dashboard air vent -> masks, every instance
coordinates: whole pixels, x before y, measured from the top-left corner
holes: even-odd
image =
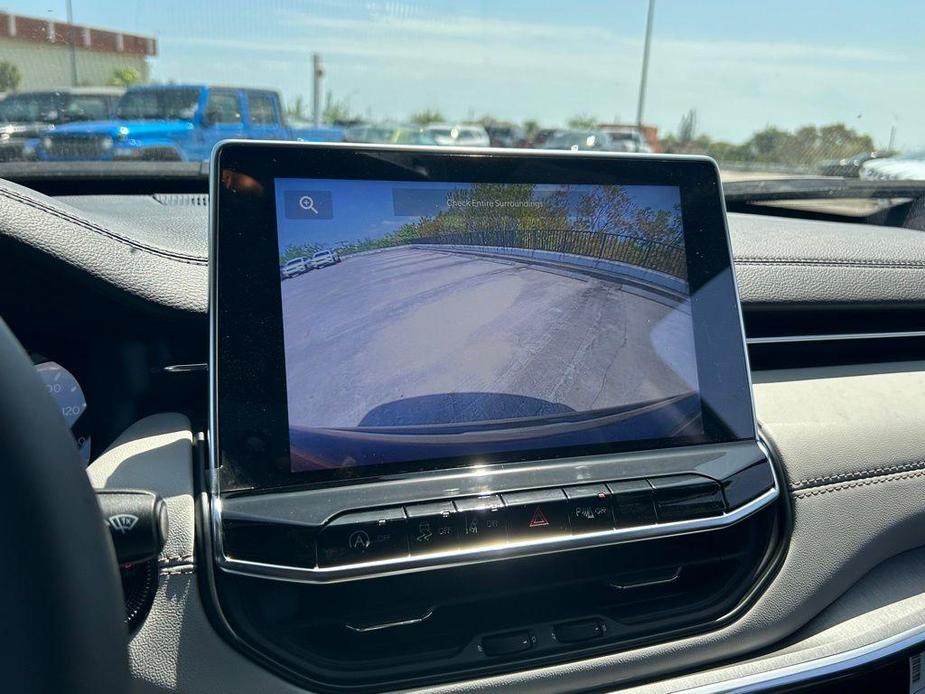
[[[166,193],[155,193],[152,197],[162,205],[174,207],[207,207],[209,203],[209,194]]]

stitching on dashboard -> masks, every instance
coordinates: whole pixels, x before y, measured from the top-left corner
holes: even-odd
[[[38,201],[29,198],[16,192],[0,188],[0,195],[95,233],[138,250],[163,258],[186,264],[204,266],[208,264],[208,259],[200,256],[193,256],[175,253],[137,242],[84,219],[48,206]]]
[[[925,459],[913,462],[865,469],[845,473],[798,480],[790,484],[791,489],[796,490],[811,488],[841,481],[846,481],[893,474],[914,470],[925,469]]]
[[[925,470],[918,470],[918,471],[858,480],[851,482],[816,488],[799,491],[793,494],[794,499],[805,498],[822,495],[864,486],[868,486],[897,481],[901,481],[925,476]]]
[[[187,264],[198,265],[208,265],[208,259],[204,257],[175,253],[137,242],[82,218],[53,208],[26,196],[7,189],[0,189],[0,195],[96,233],[110,239],[156,256]],[[915,262],[864,260],[864,261],[829,259],[800,259],[756,256],[735,258],[735,263],[743,265],[783,265],[817,267],[853,267],[875,269],[925,269],[925,263]]]
[[[906,269],[925,270],[925,263],[910,261],[898,261],[819,259],[803,259],[772,257],[740,257],[735,258],[735,264],[754,265],[784,265],[818,267],[850,267],[872,269]]]

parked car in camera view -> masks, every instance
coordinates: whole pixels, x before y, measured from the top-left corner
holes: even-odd
[[[335,264],[340,262],[340,257],[336,252],[329,250],[321,250],[314,253],[311,259],[311,264],[313,268],[318,269]]]
[[[270,90],[199,85],[160,85],[129,88],[117,103],[114,120],[100,120],[63,126],[45,134],[35,151],[39,160],[120,160],[201,161],[208,158],[214,145],[222,140],[234,138],[310,141],[339,141],[343,139],[342,129],[294,126],[286,121],[279,93]]]
[[[308,272],[314,268],[313,262],[305,257],[298,257],[289,260],[281,266],[280,270],[281,278],[286,279]]]
[[[117,87],[78,87],[49,90],[16,92],[9,94],[0,104],[0,162],[34,158],[36,144],[42,136],[59,126],[80,121],[102,120],[112,117],[117,102],[126,89]]]

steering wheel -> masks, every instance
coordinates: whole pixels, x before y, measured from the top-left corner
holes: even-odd
[[[5,323],[0,319],[0,440],[4,444],[0,465],[0,508],[4,517],[0,525],[0,623],[4,632],[0,654],[2,690],[14,692],[128,693],[130,689],[124,607],[116,558],[95,496],[73,438],[39,378],[32,363]]]

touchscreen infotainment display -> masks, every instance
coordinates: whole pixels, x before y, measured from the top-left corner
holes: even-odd
[[[583,465],[670,455],[667,449],[714,446],[756,438],[743,331],[718,169],[705,157],[310,143],[225,142],[215,150],[211,164],[210,327],[211,439],[221,488],[233,492],[317,485],[323,488],[385,480],[445,483],[472,472],[524,474],[533,466],[582,480]]]
[[[367,467],[440,458],[491,456],[642,440],[693,439],[704,433],[680,189],[671,185],[600,185],[278,178],[274,180],[286,398],[291,472]]]

